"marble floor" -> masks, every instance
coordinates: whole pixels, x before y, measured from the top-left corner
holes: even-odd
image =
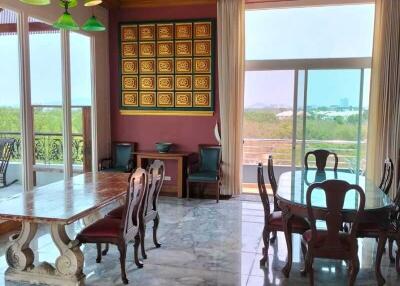
[[[127,258],[127,271],[130,285],[163,286],[225,285],[229,286],[242,285],[254,286],[269,285],[308,285],[308,279],[301,276],[299,272],[302,262],[299,236],[294,236],[294,263],[290,279],[284,278],[281,271],[286,258],[286,247],[283,235],[279,234],[277,242],[269,248],[269,265],[265,268],[260,268],[259,263],[262,247],[261,235],[263,224],[263,213],[261,203],[254,199],[238,198],[216,204],[214,200],[187,200],[162,197],[160,201],[161,220],[158,237],[163,246],[158,249],[153,248],[151,237],[151,227],[149,227],[146,242],[148,258],[143,269],[137,269],[133,261],[133,247],[129,247]],[[83,246],[85,258],[86,285],[121,285],[118,250],[112,246],[100,265],[95,263],[96,250],[94,245]],[[347,267],[341,262],[325,260],[315,260],[315,285],[347,285]],[[360,240],[359,254],[361,262],[361,268],[357,280],[357,285],[376,285],[373,268],[376,245],[374,239]],[[36,259],[54,261],[58,253],[45,229],[41,229],[31,246],[35,252]],[[388,285],[400,285],[400,279],[385,254],[382,262],[383,272]],[[7,235],[0,238],[0,285],[20,285],[4,281],[4,272],[7,267],[4,255],[7,243]],[[81,222],[70,226],[69,233],[73,236],[82,226]]]

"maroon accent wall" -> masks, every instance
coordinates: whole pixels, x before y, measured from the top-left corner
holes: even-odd
[[[174,150],[179,151],[192,151],[194,152],[198,150],[198,144],[213,144],[217,143],[214,137],[214,127],[217,120],[219,121],[218,82],[217,77],[215,81],[215,111],[214,116],[201,117],[195,116],[125,116],[120,115],[119,108],[120,84],[118,66],[119,57],[118,38],[118,22],[131,21],[175,20],[203,18],[217,18],[217,7],[215,3],[214,5],[201,5],[170,7],[165,7],[116,10],[111,10],[110,13],[109,33],[110,37],[110,61],[111,115],[112,141],[129,141],[138,142],[138,150],[154,150],[156,141],[165,141],[175,143]],[[217,63],[214,70],[217,76]]]

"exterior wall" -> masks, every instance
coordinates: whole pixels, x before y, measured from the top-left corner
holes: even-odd
[[[138,21],[174,20],[189,19],[216,18],[217,14],[217,7],[215,3],[210,5],[193,5],[174,7],[160,7],[113,10],[110,11],[110,40],[109,44],[110,48],[110,71],[111,101],[111,119],[112,141],[128,141],[137,142],[139,150],[154,150],[156,141],[165,141],[174,143],[173,150],[180,151],[188,151],[197,152],[199,143],[215,144],[214,133],[214,127],[219,118],[218,89],[218,80],[215,81],[215,111],[213,116],[202,117],[198,116],[134,116],[120,115],[119,107],[120,83],[118,65],[119,57],[118,28],[119,22]]]

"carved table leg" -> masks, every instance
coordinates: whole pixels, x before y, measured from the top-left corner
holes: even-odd
[[[382,256],[384,252],[384,250],[387,238],[385,231],[382,231],[379,236],[377,251],[376,257],[375,268],[375,272],[378,285],[380,285],[380,286],[385,284],[385,280],[381,272],[381,264]]]
[[[287,246],[287,250],[288,254],[287,262],[282,271],[285,277],[288,278],[290,274],[292,263],[292,230],[290,221],[292,216],[289,209],[286,208],[282,210],[283,214],[283,218],[284,232]]]
[[[7,264],[10,266],[6,273],[6,279],[9,274],[20,271],[24,271],[33,269],[34,253],[29,247],[30,242],[31,242],[35,235],[37,230],[37,223],[22,222],[22,227],[21,231],[17,237],[12,239],[12,244],[8,247],[6,255]]]

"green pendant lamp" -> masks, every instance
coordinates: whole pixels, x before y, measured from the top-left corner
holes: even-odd
[[[83,24],[82,29],[89,32],[104,31],[106,30],[105,26],[93,15],[92,17],[88,19],[84,25]]]
[[[66,4],[68,4],[68,8],[72,8],[77,6],[78,2],[78,0],[61,0],[59,4],[61,7],[65,7]]]
[[[50,0],[21,0],[19,1],[26,4],[35,5],[40,5],[40,6],[44,5],[48,5],[50,4]]]
[[[100,0],[85,0],[84,6],[95,6],[100,4],[104,1]]]
[[[53,25],[53,27],[60,29],[71,30],[79,30],[79,27],[68,11],[68,8],[71,1],[66,1],[62,0],[61,2],[64,4],[65,10],[65,11]]]

